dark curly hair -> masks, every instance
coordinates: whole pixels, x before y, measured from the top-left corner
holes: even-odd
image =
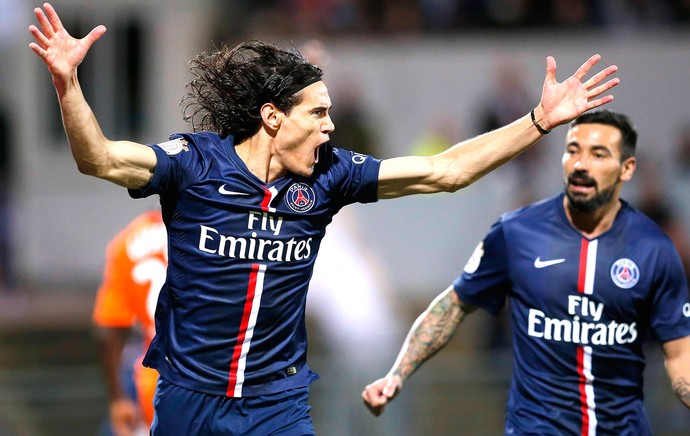
[[[204,131],[212,131],[224,136],[233,135],[236,144],[252,136],[259,130],[261,123],[260,107],[269,102],[274,104],[281,110],[287,113],[301,100],[297,94],[303,88],[322,79],[323,71],[309,62],[297,51],[289,51],[271,43],[259,41],[248,41],[231,48],[225,45],[219,49],[199,54],[190,63],[190,70],[194,77],[185,87],[188,91],[182,100],[183,118],[191,123],[195,132]]]

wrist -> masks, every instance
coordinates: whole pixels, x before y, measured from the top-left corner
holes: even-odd
[[[538,131],[541,135],[545,135],[551,132],[551,128],[544,127],[544,121],[546,117],[544,115],[542,110],[540,110],[540,106],[536,108],[531,110],[530,115],[531,120],[533,124]],[[539,111],[539,114],[534,112]]]

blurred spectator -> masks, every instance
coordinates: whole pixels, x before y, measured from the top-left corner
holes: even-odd
[[[442,152],[457,142],[457,138],[462,137],[460,130],[459,122],[450,116],[444,113],[440,113],[432,117],[429,128],[418,138],[411,151],[412,155],[429,156]]]
[[[524,66],[518,58],[504,57],[496,60],[495,72],[494,87],[488,91],[486,100],[478,105],[480,108],[478,125],[481,129],[478,133],[490,131],[507,124],[529,112],[533,104],[531,96],[533,94],[527,91]],[[515,207],[532,202],[542,196],[537,192],[538,184],[536,175],[540,172],[546,147],[535,147],[518,156],[502,170],[515,172],[516,202]]]
[[[11,188],[10,184],[12,167],[12,135],[11,128],[12,124],[9,113],[2,104],[0,106],[0,292],[13,288],[13,273],[11,261],[12,257],[11,248],[11,227],[10,196]]]
[[[637,205],[638,209],[645,213],[661,227],[674,243],[683,263],[687,274],[690,270],[690,244],[684,224],[682,220],[678,202],[673,200],[673,192],[664,186],[663,170],[659,161],[653,159],[649,156],[644,156],[645,165],[639,165],[637,170],[639,181],[640,179]],[[690,285],[690,275],[688,279]]]
[[[324,351],[322,365],[315,361],[314,367],[323,377],[322,383],[335,383],[335,388],[330,388],[317,401],[323,406],[313,413],[316,429],[331,436],[345,436],[363,434],[377,434],[374,429],[384,430],[387,422],[373,420],[360,405],[359,396],[362,385],[379,372],[383,371],[391,357],[395,355],[397,344],[404,333],[400,313],[377,255],[358,236],[358,217],[352,209],[345,208],[334,218],[321,245],[309,289],[307,308],[307,317],[316,323],[317,336],[311,336],[312,343],[319,343]],[[404,416],[395,416],[396,425],[404,422]]]
[[[336,128],[330,135],[330,143],[337,147],[351,150],[360,153],[382,158],[378,143],[378,139],[372,121],[372,115],[366,112],[361,90],[356,79],[351,75],[338,81],[330,79],[330,74],[328,82],[331,93],[339,103],[331,109],[331,117]],[[328,71],[328,65],[330,61],[330,56],[325,46],[320,40],[312,39],[303,43],[299,49],[303,56],[326,71]]]
[[[249,35],[260,35],[263,40],[267,33],[289,39],[301,36],[320,37],[367,35],[410,36],[425,32],[446,34],[486,29],[505,30],[539,28],[565,29],[587,27],[628,28],[632,26],[657,25],[684,25],[690,21],[690,0],[444,0],[275,0],[262,2],[238,1],[217,1],[218,7],[227,8],[229,18],[240,16],[247,18],[242,22],[236,21],[225,31],[236,32],[244,28]],[[221,27],[227,27],[227,21],[223,20]]]
[[[154,335],[154,313],[160,289],[165,281],[167,264],[167,235],[160,211],[156,210],[140,214],[115,236],[108,245],[102,283],[99,288],[93,311],[93,323],[97,329],[103,375],[108,389],[110,430],[104,430],[103,435],[128,436],[147,434],[153,418],[153,399],[158,375],[157,371],[142,365],[143,352],[147,349]],[[138,352],[132,352],[133,347],[138,348]]]
[[[684,176],[690,176],[690,120],[680,127],[677,141],[675,149],[674,160],[677,166],[677,168]]]
[[[377,135],[372,122],[374,116],[365,110],[366,105],[362,102],[362,93],[356,80],[346,79],[336,83],[333,89],[333,94],[338,103],[332,110],[331,115],[336,128],[330,135],[330,142],[336,147],[349,149],[359,153],[371,155],[383,159],[381,153]]]

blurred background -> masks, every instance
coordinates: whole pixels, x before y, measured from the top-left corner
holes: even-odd
[[[101,23],[109,29],[79,69],[83,89],[108,137],[149,143],[160,142],[176,131],[187,131],[179,106],[189,74],[186,63],[200,51],[249,39],[266,39],[308,51],[316,48],[333,101],[334,145],[383,158],[409,154],[428,154],[521,117],[539,102],[547,54],[555,56],[561,82],[594,52],[603,55],[602,65],[618,64],[621,81],[608,108],[628,114],[639,129],[638,170],[623,196],[658,221],[670,234],[688,265],[690,225],[690,0],[55,0],[65,27],[79,38]],[[456,193],[351,206],[336,218],[325,240],[308,302],[311,366],[323,376],[312,388],[313,418],[319,435],[449,435],[502,434],[511,358],[505,322],[480,313],[469,318],[450,345],[415,375],[401,395],[380,419],[368,415],[358,396],[364,385],[387,372],[413,319],[459,274],[470,253],[501,212],[562,191],[560,159],[566,127],[558,127],[528,152],[466,189]],[[91,310],[101,277],[106,243],[139,212],[157,207],[156,200],[131,200],[124,189],[78,174],[68,150],[51,81],[43,64],[28,47],[35,3],[27,0],[0,0],[0,295],[0,436],[97,435],[108,410],[91,327]],[[690,434],[690,413],[675,399],[664,371],[658,344],[649,341],[646,406],[657,435]]]

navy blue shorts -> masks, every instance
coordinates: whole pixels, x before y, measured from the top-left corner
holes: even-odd
[[[239,398],[211,395],[181,388],[159,377],[154,402],[154,417],[150,435],[157,436],[188,435],[259,435],[263,436],[272,435],[294,436],[315,435],[308,402],[309,388],[305,387],[293,389],[283,392],[255,397]]]

